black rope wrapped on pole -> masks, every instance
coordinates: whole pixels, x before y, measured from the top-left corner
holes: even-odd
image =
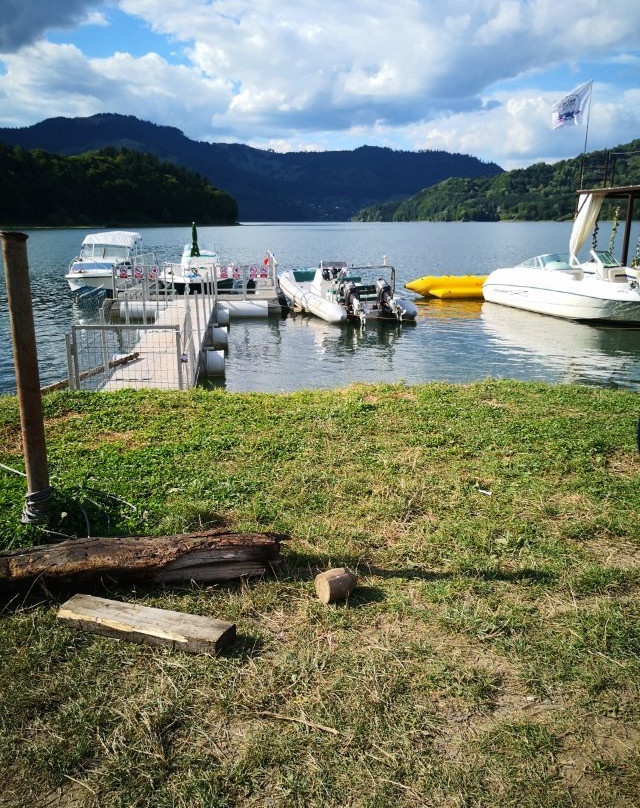
[[[23,448],[27,481],[27,492],[21,520],[24,524],[38,523],[46,520],[52,491],[49,480],[41,394],[26,244],[28,236],[18,232],[1,232],[1,237],[14,356],[17,393],[20,413]]]

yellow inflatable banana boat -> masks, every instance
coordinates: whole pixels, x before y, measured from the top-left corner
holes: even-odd
[[[406,288],[425,297],[436,297],[442,299],[483,299],[482,286],[488,275],[467,275],[465,276],[426,276],[405,284]]]

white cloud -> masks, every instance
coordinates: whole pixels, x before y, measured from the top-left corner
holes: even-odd
[[[40,42],[5,58],[6,74],[0,76],[0,103],[7,125],[17,125],[18,121],[29,123],[56,116],[82,116],[105,112],[116,112],[183,128],[185,121],[191,114],[204,125],[217,109],[227,109],[232,91],[221,82],[205,79],[185,66],[172,66],[155,53],[136,58],[128,54],[116,52],[113,56],[101,59],[89,59],[75,46]]]
[[[239,141],[285,150],[292,147],[355,146],[370,142],[406,148],[440,148],[471,153],[508,165],[580,151],[566,134],[550,133],[547,126],[548,106],[560,94],[545,91],[544,74],[574,66],[577,72],[587,57],[618,65],[618,70],[639,74],[640,7],[623,0],[582,0],[579,14],[570,0],[428,0],[350,0],[199,0],[120,0],[119,9],[144,21],[153,32],[168,38],[181,59],[174,65],[153,52],[138,58],[124,52],[96,60],[69,46],[54,46],[40,40],[5,57],[6,75],[0,75],[0,105],[4,122],[30,123],[48,116],[116,111],[178,127],[195,139]],[[597,94],[600,116],[591,115],[594,144],[608,135],[623,143],[637,119],[638,100],[612,85],[606,98]],[[105,21],[99,9],[77,0],[43,5],[40,0],[8,0],[36,14],[37,22],[22,31],[37,40],[43,30],[65,20]]]
[[[436,149],[473,154],[486,160],[493,160],[506,169],[522,167],[538,161],[552,162],[582,154],[586,133],[588,150],[605,149],[627,142],[637,137],[640,130],[640,89],[622,93],[616,101],[608,101],[611,88],[605,85],[595,85],[588,134],[584,126],[570,127],[554,130],[550,126],[552,101],[557,100],[557,94],[541,93],[521,93],[510,97],[503,93],[496,94],[497,105],[466,115],[452,115],[410,128],[413,147]]]

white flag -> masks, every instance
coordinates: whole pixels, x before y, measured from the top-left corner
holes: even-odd
[[[583,114],[586,108],[590,98],[592,89],[592,80],[579,86],[553,105],[552,110],[552,127],[555,129],[568,125],[581,125]]]

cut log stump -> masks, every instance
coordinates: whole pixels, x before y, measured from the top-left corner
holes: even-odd
[[[236,625],[209,617],[120,602],[78,593],[60,607],[57,616],[61,621],[89,632],[123,640],[179,649],[193,653],[216,653],[235,639]]]
[[[261,576],[279,564],[281,541],[284,537],[268,533],[235,533],[222,530],[212,530],[196,533],[157,537],[117,537],[78,539],[47,545],[0,553],[0,591],[30,586],[37,581],[47,585],[85,582],[146,580],[157,582],[176,583],[194,581],[206,583],[224,581],[245,576]]]
[[[357,578],[353,572],[346,568],[334,568],[317,575],[315,579],[315,586],[317,595],[322,603],[327,604],[338,600],[347,598],[357,583]]]

